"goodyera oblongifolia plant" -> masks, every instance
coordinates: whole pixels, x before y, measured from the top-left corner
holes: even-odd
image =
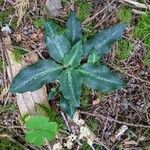
[[[40,60],[33,64],[28,66],[20,71],[13,80],[10,87],[10,92],[15,93],[23,93],[29,91],[34,91],[40,88],[45,84],[52,83],[56,80],[60,81],[59,82],[59,86],[56,90],[54,87],[50,93],[49,92],[49,97],[55,96],[55,94],[58,90],[61,93],[60,104],[61,109],[65,112],[72,118],[75,113],[76,109],[80,106],[80,100],[81,90],[82,84],[92,89],[104,92],[110,92],[117,89],[121,88],[124,84],[120,77],[111,72],[109,68],[103,64],[100,64],[99,61],[102,57],[108,53],[113,43],[121,39],[125,28],[125,24],[118,24],[107,29],[97,33],[89,40],[85,40],[81,23],[78,20],[75,13],[71,13],[65,25],[65,30],[63,30],[56,24],[52,21],[45,21],[45,38],[49,54],[52,59]]]

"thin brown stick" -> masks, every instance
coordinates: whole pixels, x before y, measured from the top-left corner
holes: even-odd
[[[48,149],[48,150],[52,150],[51,145],[47,139],[45,139],[46,145]]]
[[[88,18],[82,23],[83,25],[87,23],[92,21],[93,20],[101,13],[108,7],[114,3],[116,1],[114,0],[110,3],[110,4],[106,6],[101,10],[96,13],[94,14],[96,15],[91,16],[93,17]]]
[[[20,126],[13,126],[15,125],[9,126],[5,126],[0,124],[0,128],[7,129],[26,129],[24,127]]]
[[[150,81],[148,81],[136,76],[128,73],[125,71],[121,69],[117,66],[115,64],[111,63],[112,64],[108,64],[109,66],[118,71],[130,77],[134,77],[133,78],[145,83],[149,84],[150,86]]]
[[[98,114],[86,112],[81,111],[78,113],[83,114],[95,117],[99,117],[103,119],[108,120],[112,122],[115,122],[119,124],[123,124],[128,126],[137,127],[146,128],[150,128],[150,126],[142,125],[143,124],[138,124],[128,123],[113,119],[113,118],[103,116],[102,114]]]
[[[108,16],[101,21],[98,22],[94,27],[95,30],[97,28],[102,24],[113,15],[116,11],[117,10],[119,9],[121,5],[119,5],[115,10],[111,12]]]
[[[69,123],[64,113],[64,112],[61,111],[61,116],[62,116],[65,123],[69,132],[71,132],[71,127],[70,129]]]
[[[150,9],[150,5],[148,5],[141,3],[131,0],[119,0],[119,2],[123,3],[127,3],[134,6],[134,7],[146,9]]]

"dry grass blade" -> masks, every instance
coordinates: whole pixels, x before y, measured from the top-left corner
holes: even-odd
[[[98,15],[104,11],[116,1],[114,0],[112,2],[107,5],[101,10],[96,13],[91,17],[86,19],[82,24],[85,24],[95,19]]]
[[[91,116],[95,117],[99,117],[105,120],[108,120],[112,122],[116,122],[116,123],[125,125],[135,127],[148,128],[150,128],[150,126],[146,125],[138,124],[128,123],[121,121],[116,120],[112,118],[103,116],[102,114],[98,114],[86,112],[81,111],[78,113]]]
[[[132,5],[138,8],[149,9],[150,9],[150,5],[148,5],[134,1],[135,0],[118,0],[123,3],[127,3]]]
[[[29,5],[29,0],[16,0],[15,7],[15,15],[18,17],[17,26],[19,26],[21,21],[22,21],[22,19],[24,16]]]

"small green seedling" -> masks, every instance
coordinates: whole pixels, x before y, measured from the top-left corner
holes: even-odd
[[[141,15],[139,19],[138,23],[135,27],[135,30],[134,35],[140,39],[141,40],[142,40],[146,49],[146,55],[144,60],[143,61],[144,65],[149,65],[150,63],[150,24],[149,26],[150,22],[150,11],[146,12],[146,13]]]
[[[47,117],[41,116],[34,116],[30,118],[26,121],[26,126],[27,130],[25,136],[25,138],[28,142],[40,147],[40,146],[44,145],[44,144],[46,141],[55,139],[55,136],[58,130],[58,126],[56,122],[49,122],[49,119]]]
[[[82,32],[83,32],[81,23],[77,19],[76,15],[73,13],[71,13],[66,23],[64,32],[62,32],[60,27],[52,21],[45,22],[45,38],[48,50],[49,53],[52,59],[45,60],[41,60],[23,69],[19,73],[13,80],[10,87],[10,92],[15,93],[23,93],[29,91],[34,91],[40,88],[45,84],[52,83],[56,80],[60,81],[59,82],[59,90],[61,94],[60,102],[60,106],[63,111],[67,113],[71,117],[73,117],[77,108],[80,106],[80,102],[81,88],[83,84],[89,88],[104,92],[110,92],[117,89],[120,89],[124,84],[120,77],[111,72],[111,71],[108,67],[104,65],[99,63],[99,59],[100,59],[109,52],[113,43],[121,39],[125,28],[125,24],[118,24],[103,31],[99,32],[92,38],[88,40],[83,42],[82,39],[84,39]],[[49,98],[53,97],[50,93]],[[84,58],[88,58],[87,62]],[[55,95],[55,93],[52,94]]]
[[[130,24],[132,19],[132,9],[126,6],[121,6],[123,7],[120,7],[116,15],[117,15],[117,17],[120,21],[125,23]]]

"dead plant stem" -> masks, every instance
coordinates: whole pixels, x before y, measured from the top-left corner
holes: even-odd
[[[92,113],[80,111],[79,113],[82,114],[91,116],[95,117],[99,117],[103,119],[108,120],[112,122],[115,122],[119,124],[123,124],[128,126],[137,127],[146,128],[150,128],[150,126],[142,125],[143,124],[138,124],[128,123],[116,120],[112,118],[103,116],[104,115]]]

